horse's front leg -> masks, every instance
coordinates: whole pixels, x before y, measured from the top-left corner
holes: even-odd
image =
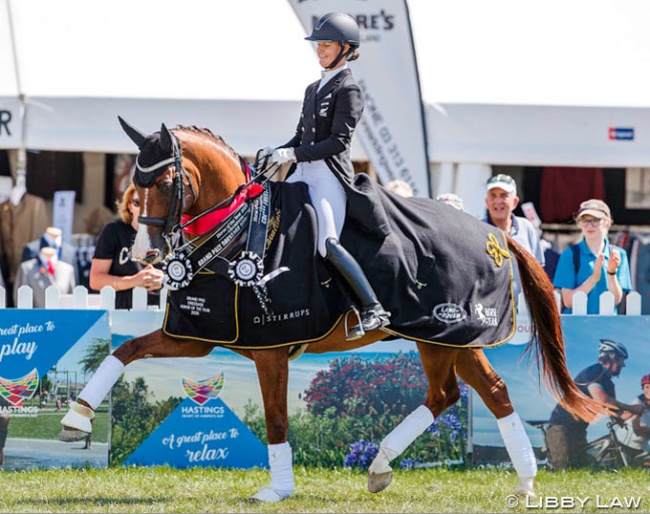
[[[279,348],[277,349],[253,351],[251,357],[255,363],[263,399],[268,442],[269,463],[271,474],[271,482],[269,486],[264,486],[250,498],[263,502],[277,502],[290,496],[294,489],[294,480],[292,466],[292,449],[287,441],[288,423],[287,390],[288,386],[288,348]]]
[[[173,339],[166,335],[160,329],[149,334],[125,342],[112,354],[105,358],[79,395],[76,402],[70,402],[69,410],[61,421],[63,428],[60,435],[60,440],[68,442],[78,441],[87,437],[92,431],[92,421],[96,410],[123,372],[126,365],[132,362],[143,358],[184,357],[201,357],[209,354],[213,347],[204,343],[192,341],[181,341]]]

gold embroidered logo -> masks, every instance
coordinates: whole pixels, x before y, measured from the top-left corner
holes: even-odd
[[[271,216],[268,223],[268,230],[266,244],[266,250],[269,249],[278,231],[280,226],[281,216],[281,209],[276,208],[274,213]]]
[[[491,232],[488,237],[488,241],[486,244],[486,248],[487,252],[494,260],[495,264],[500,268],[503,264],[503,258],[505,257],[509,259],[511,254],[505,249],[500,247],[496,236]]]

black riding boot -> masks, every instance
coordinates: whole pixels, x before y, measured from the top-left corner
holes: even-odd
[[[326,258],[339,272],[348,284],[361,303],[361,323],[349,330],[347,339],[352,340],[360,338],[368,331],[374,330],[388,325],[390,313],[384,310],[358,262],[339,242],[336,238],[331,237],[326,240],[327,253]]]

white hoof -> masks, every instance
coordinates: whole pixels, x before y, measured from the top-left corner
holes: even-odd
[[[283,500],[292,495],[292,491],[277,491],[269,486],[263,486],[256,494],[250,497],[250,499],[258,502],[265,503],[275,503]]]
[[[520,479],[520,481],[515,492],[515,495],[522,498],[528,497],[532,499],[536,498],[537,496],[534,491],[533,479]]]
[[[90,408],[73,401],[70,404],[70,409],[61,420],[63,427],[59,437],[60,441],[71,442],[80,440],[92,433],[92,425],[91,421],[95,416],[94,411]]]
[[[378,454],[369,467],[368,490],[372,493],[377,493],[388,487],[392,480],[393,476],[393,471],[390,465],[390,460],[385,453],[383,449],[380,449]]]

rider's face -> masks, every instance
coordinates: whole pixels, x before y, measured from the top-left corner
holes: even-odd
[[[339,54],[341,47],[340,43],[335,41],[319,41],[317,44],[317,53],[321,67],[326,68],[334,61]],[[341,59],[334,69],[337,69],[345,64],[345,59]],[[346,43],[345,47],[350,47]]]
[[[616,356],[612,357],[609,368],[611,375],[615,377],[619,376],[622,370],[625,366],[625,361],[626,359],[620,356],[616,355]]]
[[[644,397],[646,398],[646,402],[650,402],[650,384],[644,384],[642,389]]]

